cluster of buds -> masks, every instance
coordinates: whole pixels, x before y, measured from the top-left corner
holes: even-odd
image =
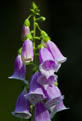
[[[25,85],[23,90],[20,95],[19,95],[16,103],[16,107],[14,111],[12,114],[17,117],[23,119],[29,119],[31,118],[36,121],[51,121],[51,118],[58,112],[67,109],[63,102],[64,97],[58,87],[58,77],[56,74],[60,68],[62,63],[63,63],[66,61],[66,57],[64,57],[59,49],[56,44],[52,41],[51,40],[47,33],[39,27],[38,21],[44,21],[46,17],[40,16],[40,11],[36,4],[33,2],[31,11],[31,15],[25,20],[24,25],[22,30],[22,34],[21,39],[23,40],[23,44],[21,48],[20,48],[18,52],[18,56],[16,58],[14,66],[14,71],[13,75],[8,78],[12,79],[16,79],[21,80],[23,81]],[[25,79],[26,75],[26,67],[28,67],[29,64],[32,69],[32,76],[30,80],[28,81]],[[29,20],[32,16],[33,18],[33,30],[30,30],[30,20]],[[36,29],[37,27],[40,32],[40,36],[36,36]],[[38,44],[36,48],[36,40],[38,40],[40,41],[39,46]],[[27,72],[28,73],[29,73],[29,69]]]

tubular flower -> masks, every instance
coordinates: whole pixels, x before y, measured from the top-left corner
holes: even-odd
[[[30,104],[28,100],[25,99],[24,95],[28,93],[25,91],[23,91],[19,96],[16,103],[16,107],[14,112],[12,112],[13,115],[19,118],[29,119],[31,117],[31,113],[29,112],[30,108]]]
[[[14,65],[14,71],[13,75],[8,78],[13,79],[17,79],[22,80],[26,83],[25,79],[26,71],[26,67],[23,62],[22,63],[21,56],[19,54],[16,58]]]
[[[44,86],[45,85],[55,84],[57,81],[57,77],[58,79],[57,75],[54,74],[50,76],[49,77],[47,80],[46,76],[45,76],[41,73],[40,73],[38,78],[37,81],[40,85]]]
[[[39,73],[37,72],[32,76],[30,86],[29,93],[24,96],[34,105],[41,101],[45,99],[45,93],[44,95],[43,90],[41,86],[41,84],[40,86],[37,82],[38,76],[39,78]]]
[[[29,27],[24,25],[22,29],[21,39],[24,40],[25,36],[29,34],[30,32],[30,28]]]
[[[27,39],[28,40],[25,40],[22,48],[22,52],[21,57],[22,57],[22,61],[26,63],[32,61],[33,61],[33,55],[34,57],[33,50],[33,46],[32,41]]]
[[[47,109],[43,103],[41,102],[37,104],[36,103],[34,116],[35,121],[52,121],[50,119],[50,115]]]
[[[49,110],[50,110],[51,114],[50,112],[50,115],[52,119],[54,115],[58,112],[69,109],[69,108],[66,107],[63,102],[64,97],[62,96],[61,96],[57,98],[56,97],[55,102],[56,102],[54,106],[51,106]]]
[[[46,76],[48,79],[49,77],[50,76],[54,74],[55,71],[56,73],[59,69],[61,65],[62,64],[57,64],[55,60],[54,62],[54,59],[50,52],[47,50],[49,49],[43,48],[42,47],[39,53],[39,55],[40,63],[41,63],[39,68],[42,74]]]
[[[47,96],[47,100],[46,104],[45,104],[48,109],[54,105],[55,105],[55,102],[56,98],[60,97],[61,95],[61,93],[58,87],[53,85],[54,84],[50,85],[45,89]]]
[[[49,50],[53,57],[58,63],[62,63],[66,61],[67,59],[68,58],[64,57],[59,49],[56,44],[49,40],[46,44],[46,48]]]

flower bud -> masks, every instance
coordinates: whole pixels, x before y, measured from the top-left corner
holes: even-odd
[[[22,30],[21,39],[24,40],[25,36],[29,34],[30,32],[30,28],[27,26],[23,26]]]
[[[34,57],[33,50],[33,45],[31,40],[27,39],[28,40],[25,40],[22,48],[22,52],[21,57],[22,57],[22,61],[26,63],[29,62],[33,61],[33,55]]]

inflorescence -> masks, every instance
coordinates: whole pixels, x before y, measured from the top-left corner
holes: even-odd
[[[23,119],[28,119],[32,118],[35,121],[50,121],[57,112],[67,109],[63,102],[64,97],[58,87],[58,77],[56,74],[60,68],[62,63],[64,63],[65,62],[67,58],[63,56],[56,44],[53,42],[45,31],[41,29],[38,23],[38,21],[45,21],[46,19],[45,17],[41,16],[40,15],[40,10],[37,5],[33,2],[32,5],[32,9],[30,9],[31,13],[25,20],[22,31],[21,38],[21,39],[23,43],[22,47],[18,50],[18,54],[15,61],[14,66],[14,71],[13,75],[8,78],[13,79],[23,80],[24,84],[25,85],[23,90],[18,97],[16,104],[16,107],[13,113],[12,114],[17,117]],[[31,67],[32,71],[32,76],[30,80],[28,81],[25,79],[26,75],[26,67],[28,67],[28,65]],[[30,20],[32,17],[33,23],[33,27],[30,23]],[[36,30],[40,31],[38,32],[39,36],[37,34]],[[39,44],[35,44],[37,40]],[[33,28],[32,30],[29,28]],[[29,69],[28,72],[29,74]]]

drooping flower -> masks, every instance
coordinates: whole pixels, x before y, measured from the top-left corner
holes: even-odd
[[[50,115],[52,119],[54,115],[58,112],[69,109],[69,108],[66,107],[63,102],[64,97],[62,96],[59,97],[54,100],[55,101],[55,105],[50,107],[50,109],[49,109],[51,113],[50,114]]]
[[[36,104],[35,108],[34,117],[35,121],[52,121],[50,119],[50,115],[47,109],[43,103],[41,102],[37,104]]]
[[[47,100],[46,104],[45,104],[48,109],[51,109],[49,108],[55,105],[57,101],[56,102],[57,98],[61,97],[61,93],[58,87],[52,84],[53,85],[49,85],[45,90],[47,98]]]
[[[14,65],[14,71],[13,75],[8,78],[13,79],[17,79],[22,80],[26,83],[28,82],[25,81],[26,71],[26,67],[21,59],[21,55],[18,55],[16,58]]]
[[[39,78],[39,73],[38,72],[34,73],[34,74],[31,79],[30,86],[29,93],[25,95],[25,98],[29,100],[31,104],[32,103],[34,105],[38,103],[39,102],[40,102],[45,99],[45,93],[44,95],[43,90],[40,84],[38,83],[37,82],[38,76]]]
[[[57,81],[58,76],[55,74],[54,74],[50,76],[49,77],[47,80],[46,76],[39,72],[40,73],[38,78],[37,81],[40,85],[45,86],[43,85],[48,85],[55,84]]]
[[[13,115],[19,118],[29,119],[31,117],[31,113],[29,112],[30,108],[30,104],[28,100],[25,99],[24,95],[28,93],[24,90],[18,97],[16,104],[16,108],[15,108],[14,112],[12,112]]]
[[[40,63],[41,63],[39,68],[42,74],[46,76],[48,78],[50,77],[48,76],[54,75],[54,72],[57,72],[59,69],[61,65],[61,64],[56,63],[56,62],[51,54],[48,50],[49,49],[43,48],[41,48],[39,54]]]
[[[26,41],[25,39],[22,49],[22,54],[21,55],[23,63],[24,62],[28,62],[33,61],[34,54],[33,53],[33,45],[31,40],[27,39]]]
[[[66,61],[67,59],[67,58],[63,56],[61,52],[55,43],[49,40],[46,44],[47,49],[49,50],[53,57],[58,63],[62,63]]]
[[[29,27],[24,25],[22,29],[21,39],[24,40],[25,36],[30,33],[30,28]]]

